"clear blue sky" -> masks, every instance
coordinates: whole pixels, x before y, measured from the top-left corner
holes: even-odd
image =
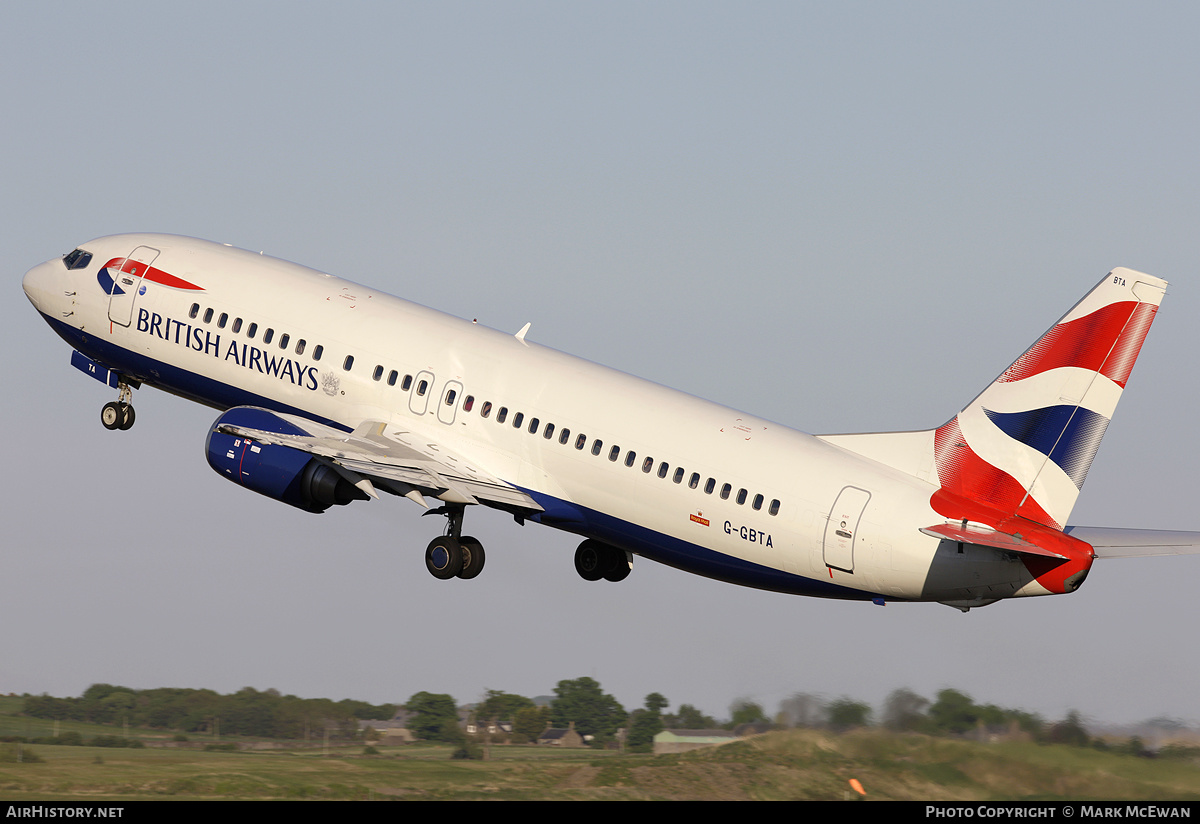
[[[0,342],[11,359],[0,607],[0,690],[74,696],[96,680],[138,687],[274,688],[299,695],[400,702],[421,689],[476,701],[487,688],[546,695],[558,680],[591,675],[630,708],[654,690],[722,717],[735,697],[756,699],[771,712],[794,691],[879,702],[897,686],[931,696],[943,686],[1059,719],[1072,707],[1099,721],[1133,721],[1161,714],[1200,721],[1200,665],[1194,652],[1200,558],[1101,562],[1076,595],[1003,603],[964,616],[943,606],[824,602],[739,589],[642,562],[623,585],[585,584],[573,573],[571,536],[472,511],[468,528],[489,546],[488,570],[475,582],[437,582],[423,570],[422,551],[438,525],[405,500],[370,502],[314,518],[235,488],[207,468],[201,450],[213,412],[148,389],[135,394],[139,423],[127,434],[103,431],[98,410],[112,393],[69,367],[68,354],[19,292],[24,270],[96,236],[127,231],[173,231],[265,251],[507,330],[532,322],[531,339],[812,432],[923,428],[942,424],[1113,266],[1141,268],[1173,283],[1072,518],[1082,524],[1200,529],[1195,497],[1197,370],[1198,83],[1197,6],[1185,3],[226,3],[14,3],[6,4],[0,220],[9,289],[0,310]]]

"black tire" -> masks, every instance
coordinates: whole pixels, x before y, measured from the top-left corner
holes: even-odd
[[[134,424],[136,416],[134,409],[131,404],[124,403],[120,404],[122,415],[122,420],[118,429],[125,431],[131,429]]]
[[[444,536],[435,539],[428,545],[426,553],[426,562],[428,571],[436,578],[444,580],[456,577],[463,568],[463,553],[459,542],[448,536]]]
[[[103,406],[101,414],[101,421],[105,428],[111,430],[115,430],[120,427],[124,417],[119,404],[116,402],[109,402]]]
[[[607,581],[614,582],[619,582],[625,580],[629,575],[631,571],[631,564],[625,552],[611,547],[610,549],[614,557],[610,566],[602,577]]]
[[[611,558],[608,553],[609,547],[596,541],[589,539],[580,544],[575,553],[575,565],[577,573],[586,581],[599,581],[611,565]]]
[[[472,579],[479,575],[485,564],[485,553],[481,542],[472,537],[465,536],[459,539],[459,543],[463,556],[463,563],[462,568],[457,577],[461,579]]]

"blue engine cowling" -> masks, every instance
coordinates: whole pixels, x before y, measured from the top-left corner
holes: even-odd
[[[247,438],[218,431],[222,423],[280,434],[308,436],[309,432],[267,410],[253,407],[235,407],[225,412],[214,422],[206,442],[206,453],[209,464],[217,472],[233,482],[271,498],[310,512],[319,513],[335,505],[344,505],[354,500],[366,499],[366,495],[339,474],[335,469],[306,452],[286,446],[263,444]]]

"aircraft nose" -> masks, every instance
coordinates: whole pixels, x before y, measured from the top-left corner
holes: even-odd
[[[41,311],[46,312],[52,294],[57,291],[59,274],[56,269],[62,269],[62,261],[52,260],[34,267],[23,276],[22,287],[27,297],[33,305]]]

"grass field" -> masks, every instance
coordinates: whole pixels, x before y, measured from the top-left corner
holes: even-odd
[[[360,746],[329,751],[212,752],[149,747],[141,750],[27,745],[42,761],[38,763],[0,763],[0,799],[122,801],[141,799],[493,800],[717,800],[844,799],[852,777],[863,783],[869,800],[1200,800],[1200,765],[1181,761],[1142,758],[1077,748],[1019,743],[986,744],[867,730],[841,735],[799,730],[770,734],[720,747],[679,755],[655,756],[493,745],[489,761],[454,761],[449,747],[429,745],[381,748],[378,756],[364,756]]]

